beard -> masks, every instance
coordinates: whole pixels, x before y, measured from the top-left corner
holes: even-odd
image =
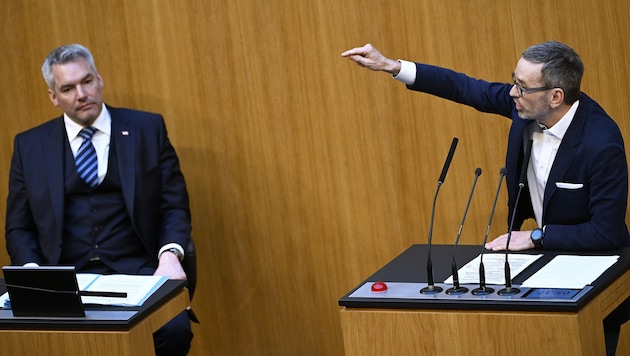
[[[527,120],[544,121],[544,119],[548,117],[551,111],[551,109],[547,103],[542,101],[533,103],[529,103],[529,105],[525,106],[520,103],[518,104],[521,108],[518,112],[518,116],[522,119]]]

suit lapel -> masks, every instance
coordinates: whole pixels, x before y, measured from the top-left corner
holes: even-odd
[[[135,216],[134,215],[135,175],[136,168],[136,164],[135,160],[136,156],[136,139],[130,120],[114,108],[108,107],[111,117],[112,122],[111,137],[111,141],[115,148],[116,159],[118,164],[118,169],[120,174],[121,188],[125,203],[131,217]]]
[[[557,190],[556,182],[561,182],[565,176],[568,169],[571,165],[576,157],[577,147],[582,140],[583,127],[585,123],[585,118],[578,107],[578,109],[568,129],[563,138],[557,153],[547,181],[544,197],[543,211],[545,211],[551,198]]]
[[[63,117],[60,117],[52,130],[48,134],[49,137],[41,141],[42,157],[44,158],[45,174],[49,192],[52,203],[55,222],[55,235],[61,242],[63,220],[65,188],[64,169],[64,165],[65,149],[68,144],[66,131],[64,126]]]

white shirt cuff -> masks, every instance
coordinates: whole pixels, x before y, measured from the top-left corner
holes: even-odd
[[[179,244],[175,243],[169,243],[165,245],[159,250],[158,256],[158,260],[162,253],[172,248],[176,249],[181,253],[181,257],[185,255],[184,249]]]
[[[407,85],[411,85],[415,83],[416,79],[416,67],[415,63],[403,60],[398,60],[401,64],[401,68],[397,76],[393,76],[393,78],[402,82]]]

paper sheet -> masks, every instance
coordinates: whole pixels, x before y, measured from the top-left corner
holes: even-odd
[[[80,290],[91,291],[122,292],[127,293],[127,298],[121,298],[103,297],[81,296],[83,304],[123,305],[128,306],[141,306],[148,297],[152,295],[167,279],[167,277],[161,276],[129,275],[101,275],[85,274],[77,273],[77,280]]]
[[[554,288],[581,289],[590,284],[616,262],[620,256],[588,256],[566,255],[559,255],[524,282],[521,286],[535,288]]]
[[[489,253],[483,255],[483,261],[485,273],[486,284],[490,284],[501,285],[506,283],[505,278],[505,262],[506,258],[504,253]],[[508,254],[508,261],[512,279],[515,277],[527,267],[542,256],[542,254],[535,255],[525,254]],[[479,267],[481,259],[481,254],[474,259],[459,269],[458,270],[459,284],[470,284],[479,283]],[[446,284],[453,284],[452,275],[443,282]]]

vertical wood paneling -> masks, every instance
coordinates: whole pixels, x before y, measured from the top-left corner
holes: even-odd
[[[525,46],[549,39],[565,40],[581,54],[586,64],[585,90],[608,109],[627,137],[630,128],[624,119],[629,114],[622,89],[630,76],[628,64],[630,16],[621,0],[579,5],[567,0],[551,3],[538,0],[468,2],[320,0],[308,3],[289,0],[177,1],[69,0],[62,4],[32,0],[6,0],[0,13],[0,39],[6,54],[0,58],[0,110],[4,119],[0,137],[0,196],[5,196],[13,135],[60,114],[49,102],[39,68],[45,55],[56,46],[71,42],[83,43],[92,50],[105,81],[105,98],[109,104],[163,113],[189,185],[195,237],[199,251],[199,283],[193,305],[203,324],[196,325],[193,355],[339,355],[344,353],[336,299],[410,245],[426,241],[433,195],[452,136],[461,140],[439,197],[433,243],[454,242],[477,166],[483,169],[460,242],[477,245],[483,237],[505,152],[508,120],[408,90],[385,74],[369,72],[340,57],[341,51],[370,42],[389,56],[445,66],[485,79],[506,81]],[[495,215],[492,236],[505,231],[507,195],[503,192]],[[0,253],[0,262],[8,263],[7,253]]]

